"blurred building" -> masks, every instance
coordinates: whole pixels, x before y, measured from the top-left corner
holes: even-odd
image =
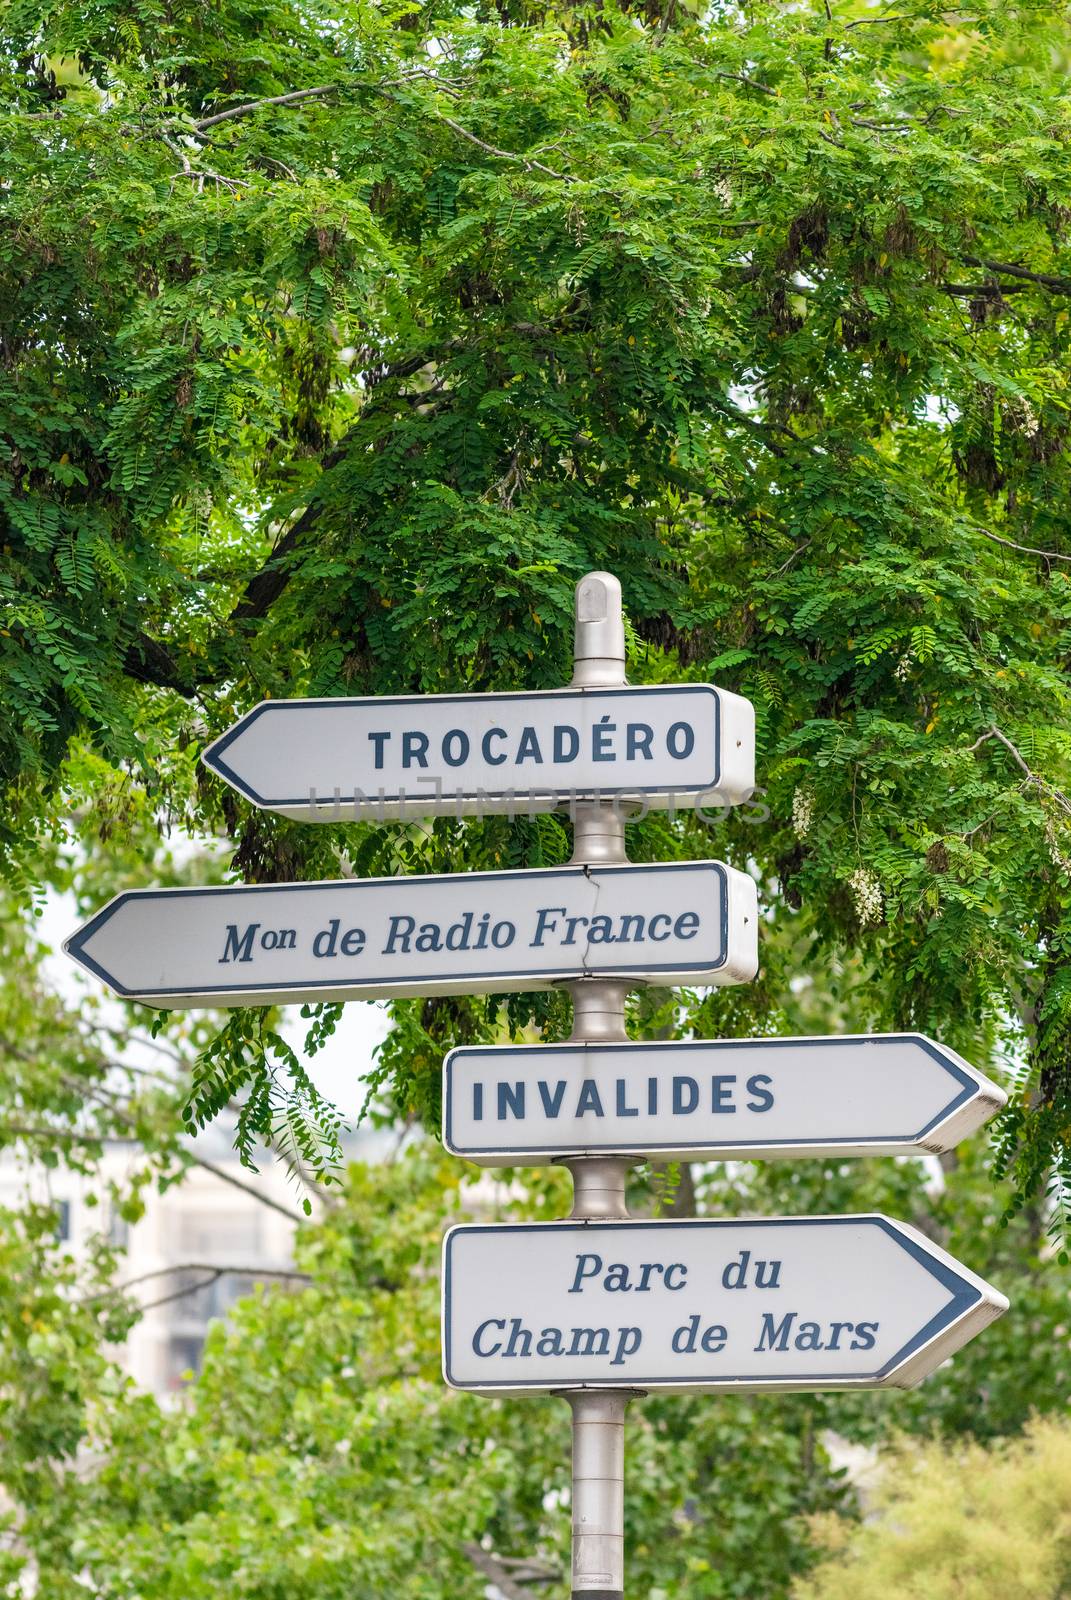
[[[115,1358],[139,1385],[161,1397],[180,1388],[187,1373],[197,1370],[208,1326],[258,1283],[301,1282],[294,1274],[293,1239],[305,1190],[288,1179],[284,1166],[269,1154],[262,1155],[256,1174],[242,1167],[231,1145],[232,1128],[220,1121],[190,1143],[203,1165],[191,1165],[182,1181],[161,1192],[151,1185],[141,1191],[145,1214],[131,1226],[105,1200],[111,1180],[121,1187],[145,1162],[137,1145],[119,1141],[107,1144],[100,1169],[88,1179],[63,1167],[50,1169],[6,1151],[0,1154],[0,1205],[15,1207],[29,1199],[50,1204],[57,1210],[59,1237],[76,1259],[85,1255],[93,1234],[104,1233],[125,1254],[115,1281],[130,1286],[130,1296],[146,1309]],[[354,1159],[375,1159],[380,1140],[370,1132],[347,1141],[347,1155]]]

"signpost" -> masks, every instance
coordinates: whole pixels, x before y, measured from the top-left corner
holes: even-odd
[[[1003,1093],[950,1050],[919,1035],[630,1043],[625,1032],[625,997],[638,985],[747,983],[757,973],[757,888],[749,875],[712,861],[630,866],[625,855],[625,819],[639,810],[747,800],[754,784],[754,714],[749,702],[708,685],[626,687],[620,584],[608,573],[591,573],[577,585],[574,672],[570,687],[541,693],[267,702],[254,708],[203,753],[207,765],[255,805],[313,822],[569,809],[575,847],[569,865],[548,870],[121,893],[65,943],[72,958],[125,997],[168,1008],[527,990],[568,984],[574,1001],[573,1035],[565,1044],[455,1049],[444,1064],[444,1141],[453,1152],[486,1165],[562,1161],[574,1178],[572,1218],[552,1224],[455,1227],[443,1245],[443,1363],[447,1383],[479,1393],[562,1393],[572,1408],[573,1600],[623,1600],[624,1418],[629,1399],[648,1390],[777,1390],[912,1386],[1007,1307],[1001,1295],[906,1225],[880,1216],[655,1222],[630,1220],[624,1196],[629,1165],[644,1157],[838,1156],[950,1149],[1003,1103]]]
[[[627,865],[221,888],[131,891],[119,895],[64,943],[67,953],[125,997],[168,1008],[543,989],[571,980],[606,976],[632,986],[646,982],[715,984],[748,981],[757,971],[757,900],[753,879],[718,862]]]
[[[443,1278],[443,1371],[448,1385],[487,1394],[555,1391],[574,1386],[682,1392],[729,1389],[737,1392],[912,1387],[1008,1307],[1006,1299],[912,1228],[878,1215],[748,1221],[586,1222],[455,1227],[445,1236]]]
[[[303,821],[377,820],[444,813],[454,815],[550,811],[594,794],[646,807],[693,806],[700,800],[732,804],[748,798],[754,789],[754,713],[750,702],[709,684],[636,688],[578,688],[530,693],[318,700],[266,701],[256,706],[203,752],[203,763],[254,804]]]
[[[590,1153],[691,1160],[892,1154],[951,1150],[1006,1103],[1005,1093],[949,1049],[917,1034],[667,1042],[470,1047],[453,1050],[444,1062],[443,1137],[449,1151],[484,1166],[535,1165]]]

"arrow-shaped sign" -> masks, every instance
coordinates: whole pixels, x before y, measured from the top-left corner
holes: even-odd
[[[534,1165],[593,1152],[689,1159],[875,1155],[950,1150],[1005,1104],[1005,1093],[948,1048],[918,1034],[648,1043],[464,1047],[451,1052],[444,1063],[443,1136],[448,1150],[482,1165]]]
[[[687,806],[706,796],[709,805],[734,804],[749,798],[754,788],[754,712],[750,701],[712,686],[702,685],[569,689],[530,693],[269,701],[257,705],[202,753],[206,765],[254,804],[303,821],[380,820],[409,816],[526,813],[552,810],[587,797],[627,797],[647,807]]]
[[[747,982],[757,971],[757,900],[753,879],[718,862],[693,862],[235,887],[133,891],[120,894],[65,942],[65,951],[122,996],[161,1006],[233,1005],[540,989],[588,976],[613,977],[633,982],[716,984]]]
[[[733,1221],[561,1223],[456,1227],[445,1239],[443,1283],[443,1368],[448,1385],[487,1394],[592,1387],[685,1392],[722,1389],[746,1391],[912,1387],[1008,1307],[1002,1295],[911,1227],[878,1215]]]

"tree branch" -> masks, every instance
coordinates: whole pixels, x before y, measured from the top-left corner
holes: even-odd
[[[290,580],[290,574],[283,564],[298,547],[305,534],[311,529],[321,514],[323,506],[315,497],[326,475],[345,459],[362,424],[359,418],[324,458],[320,477],[312,489],[313,498],[290,528],[278,540],[262,568],[249,579],[242,598],[232,610],[228,620],[239,621],[262,618],[283,592]],[[455,338],[386,366],[382,371],[370,374],[366,379],[366,387],[371,388],[394,379],[409,377],[431,362],[459,347],[461,341]]]
[[[1071,563],[1071,554],[1054,551],[1039,549],[1021,544],[999,535],[980,524],[970,523],[972,528],[994,542],[1015,550],[1019,552],[1033,555],[1043,559],[1062,561]]]
[[[251,1184],[243,1181],[199,1155],[192,1148],[179,1146],[177,1150],[178,1157],[207,1171],[220,1180],[237,1188],[297,1224],[304,1220],[300,1215],[264,1193]],[[103,1106],[120,1123],[137,1131],[136,1119],[125,1109],[119,1097],[97,1085],[96,1090],[66,1074],[61,1074],[62,1081],[75,1092]]]
[[[309,1274],[296,1270],[253,1267],[245,1265],[218,1264],[199,1262],[183,1262],[146,1272],[84,1298],[81,1303],[94,1303],[107,1298],[112,1294],[123,1293],[136,1286],[154,1279],[182,1272],[213,1273],[217,1276],[238,1275],[259,1278],[298,1279],[308,1282],[312,1280]]]
[[[951,296],[971,299],[982,298],[1000,298],[1009,294],[1028,292],[1030,286],[1022,283],[1004,284],[987,282],[976,284],[962,284],[942,283],[940,286],[943,291]]]
[[[742,73],[732,73],[718,70],[715,75],[722,79],[739,82],[744,85],[770,97],[780,98],[778,91]]]
[[[495,1587],[506,1600],[531,1600],[529,1585],[533,1583],[557,1582],[560,1575],[543,1567],[541,1563],[526,1561],[522,1563],[511,1561],[507,1562],[487,1551],[474,1542],[467,1542],[461,1548],[470,1561]]]
[[[435,111],[437,118],[461,136],[496,158],[520,164],[527,170],[538,170],[559,181],[571,183],[577,180],[572,176],[558,171],[531,157],[504,150],[486,142],[443,113]]]
[[[183,1157],[223,1181],[251,1196],[265,1206],[275,1211],[297,1224],[301,1224],[305,1219],[297,1213],[264,1193],[253,1185],[242,1180],[190,1150],[186,1149],[182,1151]]]
[[[296,104],[300,102],[338,92],[338,85],[331,84],[293,91],[282,95],[270,97],[247,103],[196,121],[192,126],[199,132],[228,120],[251,114],[267,106],[279,106]]]
[[[995,739],[1006,748],[1029,781],[1038,787],[1055,801],[1067,815],[1071,817],[1071,800],[1061,791],[1041,777],[1030,768],[1021,753],[1008,737],[996,725],[992,725],[970,748],[970,753],[974,752],[991,739]]]
[[[959,258],[967,264],[1036,284],[1063,295],[1071,295],[1071,279],[1040,273],[1016,264],[1000,262],[965,254]]]
[[[222,1269],[212,1269],[209,1275],[193,1284],[182,1287],[164,1295],[140,1305],[137,1309],[143,1314],[149,1310],[168,1304],[196,1293],[215,1284],[223,1274]]]
[[[140,631],[128,646],[123,658],[123,669],[126,675],[140,682],[171,689],[188,699],[194,697],[196,690],[184,679],[176,662],[166,646]]]
[[[122,1136],[109,1133],[56,1128],[44,1124],[34,1125],[3,1121],[0,1125],[0,1139],[8,1137],[56,1141],[71,1144],[137,1144],[141,1142],[131,1136]]]

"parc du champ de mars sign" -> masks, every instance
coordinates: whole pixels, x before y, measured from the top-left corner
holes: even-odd
[[[460,1225],[446,1233],[443,1267],[443,1370],[448,1385],[484,1394],[562,1392],[574,1408],[573,1595],[619,1597],[623,1592],[621,1410],[606,1409],[616,1393],[877,1388],[914,1385],[1007,1307],[1003,1296],[908,1225],[879,1215],[652,1221],[630,1218],[623,1203],[625,1169],[641,1159],[734,1159],[946,1152],[1004,1104],[1004,1093],[947,1047],[916,1034],[633,1042],[624,1033],[624,997],[631,987],[747,983],[757,974],[759,913],[754,878],[720,861],[633,865],[625,858],[623,819],[654,808],[743,803],[754,791],[754,713],[748,701],[708,684],[626,686],[619,584],[595,572],[579,583],[573,684],[552,692],[266,702],[253,708],[203,753],[204,764],[253,804],[308,823],[570,810],[575,824],[572,862],[554,869],[123,892],[67,940],[68,954],[122,997],[172,1009],[570,987],[576,1016],[569,1041],[455,1049],[444,1062],[443,1135],[447,1149],[479,1165],[569,1164],[577,1194],[572,1219],[549,1223]]]

